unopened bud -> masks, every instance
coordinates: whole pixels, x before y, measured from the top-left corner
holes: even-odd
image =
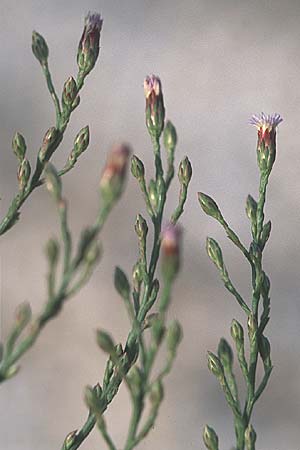
[[[28,160],[27,159],[23,159],[18,169],[17,178],[18,178],[19,188],[22,192],[26,187],[30,178],[31,170],[30,164]]]
[[[45,170],[45,177],[46,187],[50,194],[54,197],[56,201],[60,201],[62,192],[62,187],[61,180],[54,166],[50,163],[48,163]]]
[[[163,139],[164,145],[167,151],[171,153],[173,153],[177,143],[177,135],[176,130],[174,126],[171,121],[167,121],[164,130],[163,135]]]
[[[63,444],[63,450],[70,450],[75,442],[76,442],[77,432],[77,430],[73,430],[75,431],[70,432],[66,437]]]
[[[213,428],[212,428],[207,425],[204,427],[203,434],[203,440],[208,450],[218,450],[218,437],[216,433]]]
[[[271,226],[271,221],[269,221],[265,224],[264,225],[262,231],[261,239],[263,246],[265,245],[268,240],[270,236],[271,230],[272,224]]]
[[[252,341],[256,334],[257,328],[257,322],[255,317],[252,312],[248,317],[247,324],[248,328],[248,332],[250,341]]]
[[[26,150],[26,145],[24,137],[18,132],[16,132],[12,142],[12,147],[14,152],[20,163],[22,163],[23,160],[25,156]]]
[[[104,200],[108,203],[118,199],[122,192],[124,186],[130,149],[127,145],[123,144],[115,145],[108,155],[107,161],[100,180],[100,192]]]
[[[136,218],[135,227],[135,231],[139,239],[140,240],[144,240],[146,237],[148,232],[148,228],[146,220],[145,220],[141,214],[138,214]]]
[[[47,63],[49,52],[47,44],[44,38],[38,33],[34,31],[33,30],[32,37],[32,50],[35,57],[37,58],[41,65],[43,65],[47,64]]]
[[[57,147],[57,144],[61,141],[62,137],[62,135],[55,127],[51,127],[51,128],[47,130],[43,139],[42,145],[39,151],[38,157],[41,163],[44,163],[49,160],[52,154]]]
[[[89,144],[90,135],[89,130],[89,126],[84,126],[86,127],[82,128],[76,136],[74,140],[73,149],[71,154],[71,158],[73,155],[73,158],[77,159],[87,148]]]
[[[174,278],[177,274],[179,270],[180,266],[181,241],[182,235],[182,228],[178,225],[168,224],[170,225],[166,226],[162,232],[161,242],[162,260],[162,269],[163,273],[166,278]]]
[[[69,109],[71,108],[76,97],[78,92],[76,82],[72,76],[70,76],[66,81],[64,84],[62,95],[62,104]]]
[[[207,195],[203,193],[199,192],[198,194],[198,198],[200,205],[205,213],[210,216],[218,220],[219,220],[223,217],[222,216],[217,204],[216,203],[212,198]]]
[[[151,329],[153,338],[156,345],[157,346],[159,346],[162,341],[163,338],[165,333],[165,327],[163,321],[160,317],[157,317],[157,319],[153,321]]]
[[[257,204],[257,203],[251,195],[250,194],[247,196],[246,205],[246,214],[250,221],[255,224],[256,222]]]
[[[89,12],[85,18],[84,29],[79,43],[77,57],[77,63],[80,70],[83,74],[85,76],[92,70],[97,60],[99,53],[99,48],[100,34],[102,27],[103,21],[100,14],[94,13],[93,14]]]
[[[130,285],[126,275],[121,268],[117,267],[115,269],[114,280],[114,284],[117,291],[121,297],[125,299],[129,299],[130,295]]]
[[[140,264],[138,261],[134,266],[132,272],[133,285],[135,290],[138,291],[143,278],[143,275]]]
[[[150,75],[145,78],[144,83],[144,92],[146,100],[146,123],[149,133],[152,138],[159,139],[164,127],[165,110],[164,105],[161,83],[160,78],[154,75]]]
[[[155,212],[157,211],[158,203],[159,202],[156,185],[155,181],[152,178],[149,183],[148,190],[149,199],[153,210]]]
[[[233,353],[231,348],[228,342],[223,338],[221,338],[219,343],[218,350],[218,355],[221,362],[224,367],[228,368],[232,368],[233,360]]]
[[[206,241],[206,250],[209,257],[219,270],[222,271],[224,270],[224,265],[222,252],[220,247],[218,243],[212,238],[208,237]]]
[[[269,340],[264,336],[262,335],[259,340],[259,351],[262,359],[265,365],[271,366],[271,362],[270,357],[271,349]]]
[[[162,382],[159,380],[157,380],[151,385],[150,390],[150,400],[153,405],[157,406],[162,402],[164,395],[164,391]]]
[[[218,378],[223,376],[223,368],[221,363],[218,357],[211,352],[209,350],[207,355],[208,361],[208,367],[211,372]]]
[[[131,387],[133,395],[136,397],[138,397],[141,395],[143,387],[143,378],[142,374],[140,370],[137,366],[133,366],[130,370],[128,377],[129,383]]]
[[[188,157],[185,157],[181,162],[179,166],[178,176],[179,180],[180,183],[185,186],[188,186],[192,176],[192,167]]]
[[[99,262],[99,260],[101,256],[101,247],[99,243],[95,242],[93,244],[89,246],[84,256],[84,259],[87,264],[87,265],[91,267],[95,265],[98,260]]]
[[[237,346],[242,346],[244,342],[244,332],[242,326],[237,320],[233,319],[232,321],[231,328],[231,335]]]
[[[167,334],[166,341],[168,349],[171,354],[173,354],[176,352],[177,348],[181,341],[183,336],[182,328],[179,322],[175,320],[171,324],[168,329]]]
[[[133,155],[131,159],[131,172],[134,177],[139,181],[143,179],[144,177],[145,171],[144,166],[142,162],[137,156]]]
[[[110,354],[114,353],[115,344],[114,344],[113,340],[109,334],[102,330],[98,330],[97,333],[97,342],[100,348],[106,353]]]
[[[56,239],[49,239],[46,246],[46,255],[49,261],[50,265],[54,265],[57,263],[59,255],[59,245]]]

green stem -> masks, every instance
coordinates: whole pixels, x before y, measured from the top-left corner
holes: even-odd
[[[48,89],[52,98],[55,107],[56,115],[56,128],[60,127],[59,126],[60,119],[61,115],[61,110],[59,100],[54,87],[49,69],[48,64],[46,61],[43,65],[42,63],[42,68],[44,75],[46,79]]]

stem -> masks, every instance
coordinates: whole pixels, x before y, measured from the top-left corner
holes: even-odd
[[[61,115],[61,112],[59,100],[54,87],[49,69],[48,64],[46,61],[43,65],[42,63],[42,68],[44,75],[46,79],[48,89],[52,98],[55,107],[56,115],[56,128],[59,128],[59,124]]]

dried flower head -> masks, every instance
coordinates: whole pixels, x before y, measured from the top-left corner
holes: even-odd
[[[130,149],[128,145],[124,144],[116,144],[108,154],[107,161],[101,177],[100,184],[100,189],[103,196],[109,201],[113,199],[117,199],[121,193],[123,188],[124,183],[127,170],[128,161],[130,153]]]
[[[278,113],[267,115],[262,112],[260,115],[253,115],[250,120],[250,124],[254,125],[257,128],[258,132],[257,155],[258,163],[261,172],[270,173],[275,160],[276,154],[276,129],[279,124],[283,121],[282,117]]]

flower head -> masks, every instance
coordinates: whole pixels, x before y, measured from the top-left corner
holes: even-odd
[[[106,164],[101,176],[100,185],[100,190],[104,198],[109,202],[118,198],[122,192],[125,180],[127,169],[128,161],[130,153],[130,148],[125,144],[120,143],[114,146],[108,155]]]
[[[162,232],[161,242],[162,258],[162,266],[163,274],[168,278],[174,278],[179,270],[180,262],[181,244],[182,232],[182,228],[178,225],[174,225],[170,223],[166,226],[164,228]]]
[[[100,34],[102,27],[103,21],[100,14],[94,13],[89,12],[85,18],[84,29],[78,47],[77,62],[80,70],[86,75],[92,70],[95,64],[99,54],[99,48]]]
[[[261,172],[270,172],[274,163],[276,155],[276,128],[283,120],[279,113],[265,115],[263,112],[259,115],[253,115],[250,120],[250,124],[254,125],[258,131],[258,137],[257,150],[258,164]]]
[[[152,137],[159,138],[163,130],[164,126],[165,111],[164,106],[161,83],[160,78],[152,74],[146,77],[144,81],[144,92],[146,100],[146,123],[149,133]]]

